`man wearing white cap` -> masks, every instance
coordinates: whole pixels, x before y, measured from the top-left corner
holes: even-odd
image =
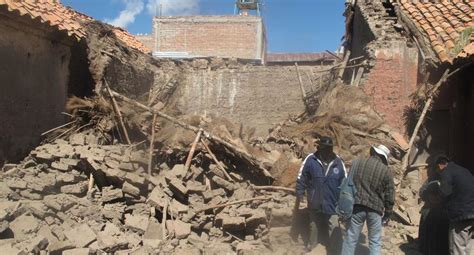
[[[393,208],[395,195],[393,178],[388,167],[388,159],[390,151],[387,147],[383,145],[371,148],[369,157],[365,159],[359,159],[360,161],[357,168],[350,170],[354,171],[353,176],[353,182],[356,188],[356,192],[353,212],[351,218],[349,219],[348,226],[342,249],[342,255],[353,255],[362,229],[365,222],[367,222],[369,245],[370,255],[376,255],[381,254],[381,245],[382,225],[387,223]]]

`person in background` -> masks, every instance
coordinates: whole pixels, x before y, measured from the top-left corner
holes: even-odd
[[[419,246],[420,252],[424,255],[442,255],[449,254],[449,243],[448,239],[449,227],[449,222],[445,206],[439,192],[439,181],[440,177],[439,174],[430,163],[431,159],[428,162],[428,179],[422,186],[420,189],[420,199],[425,201],[421,210],[419,230]]]
[[[474,177],[469,170],[460,166],[449,160],[447,156],[440,154],[435,159],[435,168],[438,172],[440,177],[439,188],[441,197],[445,198],[447,211],[449,221],[449,249],[451,255],[470,255],[471,248],[474,229]]]
[[[342,159],[333,152],[333,140],[329,137],[321,137],[318,143],[318,147],[317,151],[308,155],[303,162],[298,174],[296,182],[296,201],[293,215],[295,215],[299,208],[300,202],[306,192],[309,211],[310,229],[309,245],[306,247],[307,251],[311,251],[320,243],[326,243],[328,252],[335,252],[331,249],[338,246],[332,243],[336,238],[334,237],[335,229],[338,223],[338,218],[335,211],[337,202],[339,197],[339,187],[342,181],[346,176],[346,170]]]
[[[395,195],[393,178],[388,167],[388,159],[390,152],[388,148],[383,145],[371,148],[369,157],[361,160],[357,168],[351,169],[351,171],[355,171],[353,174],[353,182],[357,191],[355,197],[353,213],[349,220],[347,229],[342,248],[342,255],[353,255],[355,251],[363,225],[367,221],[369,245],[370,255],[376,255],[381,254],[382,225],[387,224],[393,208]]]

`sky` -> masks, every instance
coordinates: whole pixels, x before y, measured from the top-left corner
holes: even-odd
[[[260,0],[263,4],[261,8],[261,14],[264,19],[267,33],[268,52],[320,52],[326,50],[335,51],[340,45],[344,30],[344,18],[342,14],[344,10],[344,0]],[[151,33],[152,27],[152,18],[158,8],[155,6],[161,6],[161,15],[171,15],[175,16],[186,15],[233,15],[235,0],[61,0],[63,4],[71,7],[94,18],[126,29],[133,34],[144,33]]]

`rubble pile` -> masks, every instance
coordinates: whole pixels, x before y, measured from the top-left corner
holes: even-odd
[[[170,165],[162,162],[151,177],[145,171],[148,161],[146,152],[128,145],[98,145],[99,138],[88,132],[71,135],[68,140],[59,139],[39,146],[19,165],[10,164],[5,166],[1,178],[0,205],[1,249],[9,254],[25,253],[78,254],[101,253],[136,254],[166,252],[181,254],[211,254],[234,253],[244,254],[248,252],[270,253],[268,235],[270,224],[280,226],[291,223],[292,195],[279,191],[267,191],[255,188],[249,181],[227,180],[215,164],[192,164],[188,171],[183,164]]]

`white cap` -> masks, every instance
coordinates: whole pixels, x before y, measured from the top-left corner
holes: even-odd
[[[374,146],[372,146],[372,149],[378,154],[384,157],[385,157],[388,163],[388,156],[390,155],[390,151],[387,147],[383,145],[380,145],[376,147]]]

